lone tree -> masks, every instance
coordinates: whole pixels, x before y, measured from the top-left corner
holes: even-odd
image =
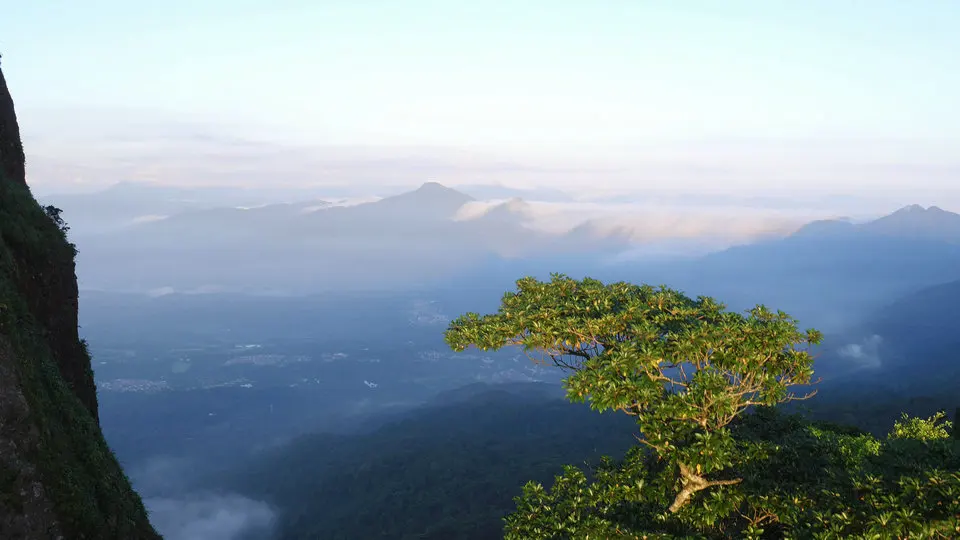
[[[593,279],[576,280],[556,273],[548,283],[529,277],[517,280],[517,291],[505,294],[497,313],[482,316],[469,312],[453,321],[444,335],[449,346],[459,353],[473,344],[481,350],[495,350],[515,344],[571,372],[564,382],[568,398],[576,403],[588,400],[592,409],[621,411],[636,417],[640,432],[638,439],[673,470],[678,484],[669,511],[676,514],[698,491],[741,482],[730,470],[734,464],[735,444],[728,425],[751,405],[771,405],[812,396],[792,394],[791,387],[811,384],[813,359],[807,348],[820,342],[821,334],[813,329],[802,333],[790,316],[758,306],[745,315],[725,310],[725,306],[708,297],[691,298],[669,288],[619,282],[608,285]]]

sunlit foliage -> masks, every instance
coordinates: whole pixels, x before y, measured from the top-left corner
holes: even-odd
[[[776,404],[812,396],[792,391],[814,382],[809,346],[820,343],[818,331],[800,331],[792,317],[758,306],[745,315],[731,312],[709,297],[693,299],[669,288],[573,279],[556,274],[547,283],[529,277],[517,281],[517,291],[506,294],[497,313],[483,316],[469,312],[451,323],[445,338],[457,352],[474,345],[484,350],[516,345],[571,372],[565,381],[568,399],[588,402],[598,411],[619,411],[636,417],[640,444],[620,462],[607,461],[594,472],[568,467],[550,489],[530,482],[516,500],[518,509],[506,519],[506,538],[897,538],[952,538],[960,534],[960,452],[938,416],[927,420],[904,419],[884,441],[862,432],[777,413]]]

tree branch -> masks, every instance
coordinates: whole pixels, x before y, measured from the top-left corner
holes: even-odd
[[[679,465],[682,481],[682,487],[669,508],[670,513],[676,513],[685,505],[689,502],[693,495],[700,491],[716,486],[734,485],[740,483],[743,479],[719,480],[708,480],[696,473],[683,463],[679,463]]]

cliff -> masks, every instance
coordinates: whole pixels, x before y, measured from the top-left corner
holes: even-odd
[[[34,199],[26,183],[24,154],[14,104],[0,69],[0,539],[157,539],[142,503],[106,443],[99,427],[96,392],[90,358],[84,342],[79,338],[77,322],[78,296],[73,245],[69,243],[57,215],[46,212]]]

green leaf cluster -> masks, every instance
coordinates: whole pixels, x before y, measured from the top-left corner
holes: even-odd
[[[945,419],[946,417],[945,412],[941,411],[936,413],[931,417],[925,419],[919,418],[912,418],[904,413],[899,421],[896,422],[893,429],[889,435],[890,438],[901,439],[932,440],[942,440],[950,438],[953,423]]]
[[[507,538],[825,538],[958,537],[960,530],[960,452],[937,417],[926,420],[904,419],[887,439],[779,413],[774,406],[814,394],[795,395],[793,389],[813,384],[813,359],[808,349],[822,338],[816,330],[801,331],[790,316],[758,306],[744,315],[727,311],[723,305],[708,297],[689,298],[671,288],[573,279],[557,273],[547,282],[525,277],[517,282],[517,290],[506,294],[497,313],[482,316],[470,312],[451,322],[445,340],[457,352],[473,345],[485,350],[517,345],[531,355],[571,371],[564,384],[570,401],[588,401],[596,411],[619,411],[636,417],[640,444],[620,462],[607,461],[589,474],[569,466],[549,490],[536,483],[527,484],[506,524]]]
[[[584,471],[568,466],[549,489],[538,483],[528,483],[516,500],[517,510],[506,518],[506,539],[607,538],[957,538],[960,533],[960,447],[952,440],[880,439],[833,425],[812,423],[798,415],[788,415],[764,408],[737,420],[732,430],[739,452],[736,468],[743,482],[707,492],[674,515],[667,510],[673,485],[654,456],[637,446],[621,462],[606,461],[589,482]]]

